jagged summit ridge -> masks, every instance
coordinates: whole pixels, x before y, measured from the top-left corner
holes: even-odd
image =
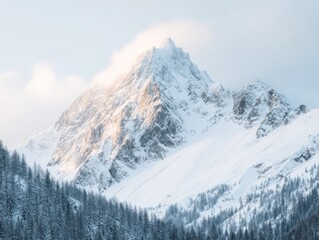
[[[176,75],[180,75],[185,78],[189,80],[190,79],[199,81],[201,80],[212,83],[212,81],[207,75],[199,71],[198,67],[192,62],[188,53],[184,52],[182,48],[177,48],[174,43],[171,39],[166,39],[163,43],[159,48],[154,47],[148,50],[141,54],[136,63],[133,67],[130,72],[125,79],[130,80],[134,79],[137,80],[142,78],[147,79],[151,78],[151,80],[163,80],[166,84],[172,81],[177,80]]]

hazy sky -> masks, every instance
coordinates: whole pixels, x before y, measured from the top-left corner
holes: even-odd
[[[104,78],[108,80],[128,67],[139,52],[169,36],[181,47],[190,53],[192,60],[203,70],[207,70],[213,80],[233,89],[240,87],[258,78],[272,85],[287,96],[294,105],[304,103],[311,107],[319,107],[319,98],[317,94],[319,87],[319,0],[292,0],[244,1],[228,0],[223,1],[207,0],[120,0],[115,1],[101,0],[58,0],[52,1],[34,0],[30,1],[20,0],[5,1],[0,0],[0,137],[10,148],[20,143],[35,131],[41,130],[55,123],[63,110],[95,79]]]

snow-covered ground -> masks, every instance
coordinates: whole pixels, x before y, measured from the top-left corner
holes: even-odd
[[[294,157],[298,149],[306,147],[310,145],[319,152],[319,142],[313,142],[312,137],[315,133],[319,134],[319,110],[314,110],[296,119],[293,123],[277,129],[262,139],[255,139],[255,128],[247,129],[232,122],[222,122],[213,126],[202,138],[195,138],[187,144],[169,153],[167,157],[162,160],[145,164],[136,170],[132,170],[129,176],[119,183],[110,187],[104,194],[109,197],[115,196],[122,201],[126,201],[139,206],[152,207],[159,205],[164,206],[185,201],[188,197],[193,197],[220,184],[226,184],[231,186],[231,194],[227,194],[227,202],[224,198],[216,208],[222,209],[239,204],[239,199],[247,194],[252,190],[268,182],[266,188],[272,188],[282,180],[290,175],[294,177],[304,173],[306,167],[310,167],[318,157],[317,152],[309,161],[295,162]]]

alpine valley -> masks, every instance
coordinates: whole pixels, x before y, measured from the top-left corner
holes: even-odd
[[[319,211],[316,201],[319,178],[319,109],[309,109],[304,105],[292,106],[283,95],[265,83],[256,81],[241,89],[230,90],[215,82],[192,62],[188,53],[177,47],[171,39],[166,39],[159,48],[154,47],[141,54],[127,74],[111,84],[93,86],[76,99],[51,128],[35,134],[17,148],[30,165],[37,163],[60,181],[68,181],[78,187],[146,209],[166,222],[194,228],[200,239],[216,239],[224,231],[227,239],[276,239],[275,235],[280,239],[297,239],[297,235],[302,233],[303,223],[314,229],[303,234],[314,234],[303,239],[316,239],[318,232],[311,224],[311,216]],[[250,236],[259,231],[260,236]]]

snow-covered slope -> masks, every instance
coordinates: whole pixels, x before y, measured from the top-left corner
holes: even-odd
[[[141,206],[153,207],[185,202],[189,198],[223,183],[230,187],[218,204],[221,209],[238,203],[239,199],[257,187],[271,187],[287,175],[295,173],[307,161],[317,157],[319,128],[316,124],[319,119],[319,113],[316,109],[308,112],[304,104],[295,109],[291,107],[286,98],[263,82],[257,81],[242,89],[231,91],[212,81],[206,73],[200,71],[196,65],[191,62],[189,55],[168,39],[160,48],[152,48],[142,54],[126,76],[109,87],[97,86],[87,90],[62,115],[54,127],[32,137],[17,149],[28,157],[46,166],[52,173],[62,180],[71,180],[80,186],[99,191],[110,197],[116,196],[120,200],[128,201]]]
[[[313,110],[299,117],[290,124],[280,127],[260,140],[256,138],[256,127],[248,129],[231,121],[224,121],[216,124],[206,133],[205,137],[196,139],[170,153],[164,160],[146,164],[120,183],[113,186],[106,192],[108,196],[116,196],[121,200],[149,207],[161,204],[167,205],[182,201],[197,194],[213,188],[220,184],[228,184],[232,193],[228,196],[229,204],[239,203],[239,198],[244,196],[257,186],[272,187],[291,174],[298,172],[303,173],[303,164],[314,159],[318,159],[319,145],[319,110]]]

